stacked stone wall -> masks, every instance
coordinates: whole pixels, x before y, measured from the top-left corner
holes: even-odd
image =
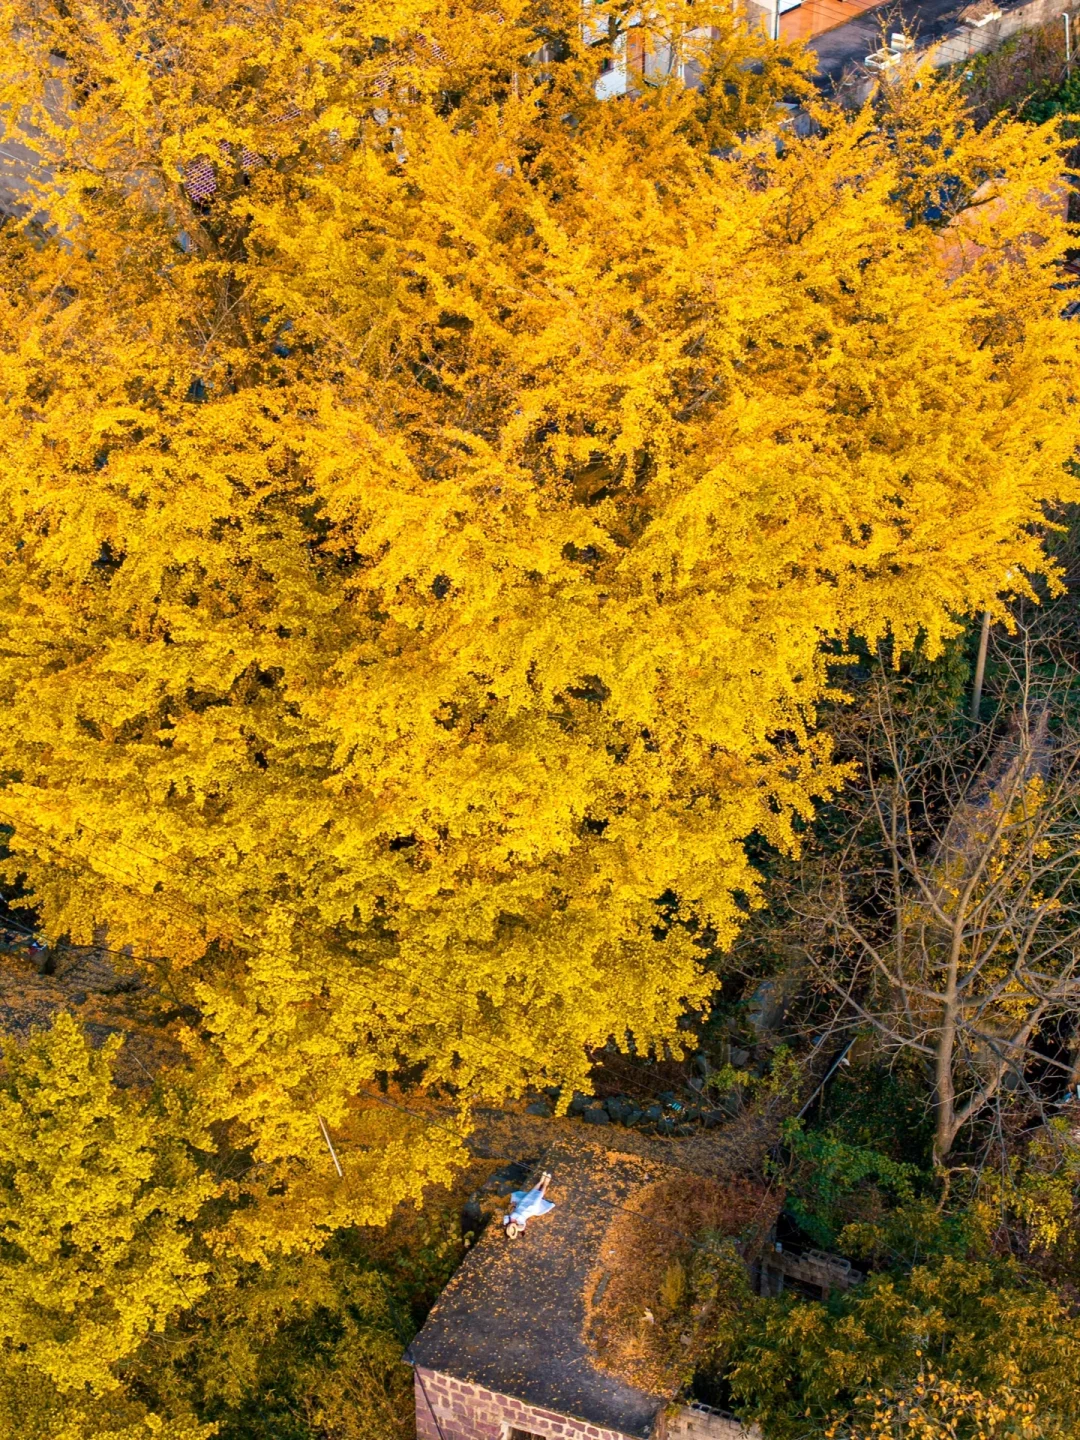
[[[697,1440],[762,1440],[757,1426],[746,1428],[736,1418],[704,1405],[693,1403],[679,1407],[666,1415],[658,1433],[658,1440]]]

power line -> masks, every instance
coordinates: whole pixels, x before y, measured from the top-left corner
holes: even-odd
[[[68,948],[73,952],[86,950],[99,955],[111,955],[129,962],[134,959],[144,959],[149,963],[162,964],[162,957],[138,956],[128,949],[119,950],[93,942],[87,945],[81,945],[69,942]],[[11,929],[21,932],[27,939],[39,942],[45,949],[54,950],[58,948],[44,933],[14,919],[10,913],[0,917],[0,931]],[[9,907],[13,902],[9,898],[0,894],[0,902]]]
[[[419,1366],[414,1364],[413,1370],[422,1392],[428,1412],[435,1424],[440,1440],[445,1440],[445,1436],[438,1418],[427,1394]]]

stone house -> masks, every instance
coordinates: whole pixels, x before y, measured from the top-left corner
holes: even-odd
[[[543,1161],[554,1177],[548,1194],[556,1206],[549,1214],[530,1220],[523,1236],[508,1241],[496,1218],[460,1266],[405,1356],[414,1366],[418,1440],[750,1440],[751,1434],[731,1417],[697,1403],[681,1404],[630,1381],[599,1361],[596,1325],[604,1326],[603,1295],[619,1291],[613,1268],[633,1257],[611,1247],[615,1225],[638,1213],[643,1195],[671,1183],[668,1168],[581,1143],[549,1152]],[[691,1191],[710,1182],[682,1174]],[[679,1226],[679,1213],[666,1217],[673,1227]]]

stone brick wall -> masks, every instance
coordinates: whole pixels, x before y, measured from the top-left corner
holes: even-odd
[[[417,1366],[415,1372],[417,1440],[504,1440],[512,1428],[554,1440],[626,1440],[622,1434],[551,1412],[535,1409],[511,1397]]]
[[[555,1440],[627,1440],[623,1434],[552,1412],[536,1409],[514,1398],[417,1366],[415,1372],[417,1440],[505,1440],[513,1429]],[[709,1407],[692,1402],[658,1417],[655,1440],[761,1440],[757,1427],[744,1428],[737,1420]]]

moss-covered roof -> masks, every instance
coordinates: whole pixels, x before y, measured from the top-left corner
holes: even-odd
[[[708,1321],[709,1305],[665,1311],[663,1280],[671,1261],[689,1262],[704,1236],[738,1236],[744,1262],[755,1257],[780,1205],[780,1195],[751,1181],[702,1175],[577,1137],[559,1139],[547,1149],[541,1165],[553,1174],[548,1196],[556,1205],[549,1214],[529,1220],[524,1236],[509,1242],[497,1217],[453,1278],[411,1348],[411,1359],[424,1366],[517,1398],[540,1409],[557,1412],[634,1437],[651,1436],[658,1413],[679,1388],[693,1355],[693,1337],[682,1333]],[[521,1175],[514,1188],[533,1184]]]
[[[634,1437],[649,1437],[665,1401],[600,1369],[586,1338],[586,1290],[600,1260],[605,1239],[612,1221],[642,1188],[661,1178],[662,1167],[582,1141],[572,1146],[553,1146],[542,1163],[553,1174],[547,1197],[556,1203],[550,1214],[530,1220],[524,1236],[509,1242],[496,1219],[452,1278],[409,1350],[415,1363],[517,1398],[530,1405],[566,1415]]]

